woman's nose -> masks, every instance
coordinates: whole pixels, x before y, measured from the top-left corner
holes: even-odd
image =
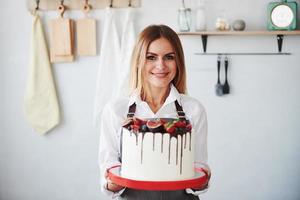
[[[158,58],[160,59],[157,59],[156,66],[156,68],[163,69],[165,66],[164,60],[162,58]]]

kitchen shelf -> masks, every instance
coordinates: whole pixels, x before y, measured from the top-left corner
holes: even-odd
[[[189,35],[200,36],[202,37],[203,53],[204,55],[206,52],[207,42],[208,36],[276,36],[277,41],[278,45],[278,53],[263,53],[261,54],[284,55],[289,55],[289,53],[287,53],[281,54],[282,49],[283,37],[289,35],[300,35],[300,30],[286,31],[275,31],[259,30],[255,30],[253,31],[209,31],[189,32],[179,32],[178,35],[186,36]],[[253,54],[255,53],[251,53],[249,54]],[[216,54],[218,53],[213,53]]]
[[[256,31],[209,31],[191,32],[179,32],[178,35],[216,35],[238,35],[242,36],[253,35],[300,35],[300,30],[288,31],[270,31],[258,30]]]
[[[241,56],[246,55],[265,55],[263,56],[270,55],[291,55],[291,53],[285,52],[279,52],[275,53],[269,52],[245,52],[241,53],[235,52],[218,52],[216,53],[195,53],[195,55],[216,55],[220,56],[225,55],[223,56],[232,55],[243,55]]]

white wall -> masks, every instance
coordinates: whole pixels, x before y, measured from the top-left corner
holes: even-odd
[[[213,173],[209,192],[203,195],[203,199],[217,200],[230,199],[256,200],[277,199],[293,200],[300,199],[300,153],[299,148],[300,134],[300,68],[299,64],[300,52],[300,36],[288,36],[284,38],[284,51],[292,52],[292,56],[230,56],[230,64],[229,79],[232,93],[225,97],[217,97],[214,93],[214,86],[216,82],[216,56],[195,56],[194,53],[201,51],[201,38],[186,36],[181,38],[185,49],[189,83],[189,93],[200,100],[207,109],[209,124],[209,162]],[[53,71],[56,81],[63,117],[61,124],[48,134],[41,136],[34,132],[25,120],[23,112],[23,98],[28,64],[31,18],[26,9],[24,1],[5,1],[0,12],[1,25],[0,30],[1,45],[0,52],[0,90],[0,200],[33,200],[37,199],[52,200],[107,199],[100,192],[98,182],[97,154],[99,133],[92,125],[92,113],[97,69],[100,57],[78,58],[75,63],[53,65]],[[230,19],[242,18],[246,20],[249,29],[263,29],[266,23],[266,6],[269,0],[209,0],[207,6],[208,12],[209,28],[213,28],[213,23],[221,9],[225,8]],[[228,37],[210,37],[208,43],[208,52],[222,51],[242,51],[273,52],[277,50],[275,38],[270,36]],[[180,0],[143,0],[139,11],[138,30],[151,23],[165,23],[176,29],[177,9],[180,5]],[[99,19],[99,35],[101,35],[104,13],[102,9],[94,13],[95,18]],[[54,13],[44,13],[45,22],[54,17]],[[75,19],[81,15],[77,12],[72,12],[69,16]],[[190,0],[187,5],[196,5]]]

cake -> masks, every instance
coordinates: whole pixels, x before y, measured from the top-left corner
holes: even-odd
[[[194,169],[194,141],[191,132],[192,127],[189,121],[176,119],[150,119],[144,120],[136,118],[129,118],[123,125],[121,136],[121,159],[122,163],[121,168],[121,176],[128,179],[148,181],[168,181],[183,180],[193,178],[195,174]]]

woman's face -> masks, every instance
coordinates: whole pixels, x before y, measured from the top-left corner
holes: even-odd
[[[153,41],[149,46],[148,50],[146,54],[146,60],[145,65],[142,72],[144,80],[144,83],[151,87],[163,88],[168,87],[171,82],[174,78],[177,70],[175,58],[175,53],[172,46],[168,40],[164,38],[160,38]]]

